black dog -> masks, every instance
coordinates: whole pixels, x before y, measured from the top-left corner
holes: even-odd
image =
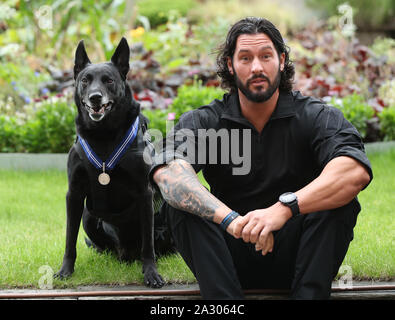
[[[66,197],[67,213],[66,248],[61,269],[54,276],[62,279],[73,274],[76,257],[76,244],[80,222],[82,217],[84,229],[89,238],[85,242],[99,251],[110,250],[116,253],[121,261],[131,261],[142,258],[144,281],[147,286],[160,287],[164,286],[164,281],[157,271],[155,262],[154,237],[153,191],[148,180],[149,163],[143,159],[143,152],[146,145],[143,135],[147,126],[147,120],[140,112],[140,106],[132,97],[131,91],[126,82],[126,76],[129,70],[129,59],[130,51],[126,39],[122,38],[112,57],[111,62],[91,64],[82,41],[78,45],[75,57],[74,75],[75,81],[75,100],[78,110],[76,120],[77,140],[69,152],[68,161],[68,177],[69,189]]]

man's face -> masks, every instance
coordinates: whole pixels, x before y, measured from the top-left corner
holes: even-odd
[[[280,72],[283,70],[285,57],[284,52],[279,56],[270,38],[263,32],[258,34],[243,34],[239,36],[237,40],[235,52],[233,58],[233,62],[229,57],[228,64],[229,71],[235,76],[236,84],[240,92],[249,100],[253,102],[263,102],[269,99],[278,88],[281,79]]]

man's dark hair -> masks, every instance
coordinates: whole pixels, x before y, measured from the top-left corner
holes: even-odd
[[[289,47],[285,45],[284,41],[278,29],[269,21],[267,19],[255,17],[248,17],[239,21],[232,26],[227,35],[225,42],[218,48],[217,63],[217,73],[221,80],[221,87],[225,89],[229,89],[230,93],[237,92],[236,82],[233,75],[229,72],[227,62],[229,56],[233,62],[233,57],[235,50],[238,36],[244,34],[253,34],[264,33],[271,39],[276,49],[278,56],[284,53],[285,57],[284,69],[281,72],[281,78],[279,86],[279,89],[283,91],[290,92],[292,88],[295,71],[292,61],[289,60]]]

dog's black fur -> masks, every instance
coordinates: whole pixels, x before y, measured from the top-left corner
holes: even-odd
[[[112,181],[106,186],[100,185],[97,179],[101,172],[90,163],[78,141],[72,146],[68,158],[68,179],[69,187],[66,198],[67,211],[66,247],[61,269],[56,273],[55,277],[62,278],[70,276],[73,272],[76,258],[76,243],[80,223],[82,218],[84,230],[89,238],[86,243],[99,251],[108,250],[115,252],[121,261],[131,261],[142,258],[145,285],[152,287],[160,287],[164,285],[164,281],[157,271],[154,248],[153,191],[149,184],[148,177],[149,166],[143,158],[143,150],[146,145],[143,136],[148,121],[140,112],[140,106],[133,98],[129,87],[126,82],[126,76],[129,70],[129,47],[125,38],[122,38],[112,57],[111,62],[91,64],[85,50],[83,41],[80,42],[76,50],[74,71],[75,85],[75,100],[78,110],[76,121],[77,134],[83,138],[104,162],[121,142],[132,123],[139,117],[140,122],[138,134],[127,151],[113,170],[109,172]]]

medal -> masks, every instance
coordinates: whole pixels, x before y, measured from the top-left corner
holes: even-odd
[[[103,172],[98,176],[98,180],[101,185],[108,185],[110,181],[110,177],[105,171],[105,164],[103,161]]]
[[[78,135],[78,140],[88,159],[94,167],[98,169],[98,170],[102,169],[102,171],[98,177],[98,182],[102,185],[108,185],[110,182],[110,177],[108,173],[105,172],[107,167],[107,171],[111,171],[121,159],[123,155],[132,143],[137,135],[139,127],[139,117],[136,117],[136,119],[127,131],[126,135],[122,141],[105,162],[100,159],[85,140]]]

